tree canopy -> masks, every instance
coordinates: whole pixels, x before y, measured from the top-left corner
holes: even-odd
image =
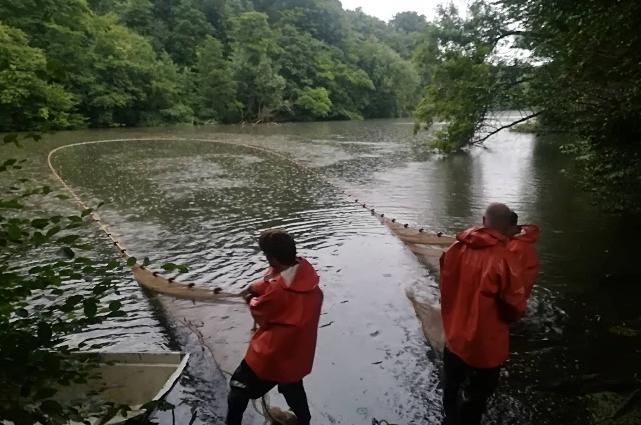
[[[43,3],[29,0],[21,2],[1,2],[0,7],[3,60],[0,64],[3,117],[0,123],[0,131],[27,130],[45,124],[52,129],[73,128],[84,125],[96,127],[145,125],[180,122],[225,122],[283,120],[338,119],[409,116],[414,108],[420,82],[414,64],[408,59],[420,33],[427,24],[423,16],[410,13],[401,15],[388,24],[358,12],[345,12],[338,0],[272,1],[224,0],[53,0]]]
[[[576,142],[564,145],[565,150],[575,155],[582,172],[583,183],[613,209],[636,209],[641,203],[641,121],[641,39],[637,30],[641,27],[641,4],[635,0],[569,2],[557,0],[500,0],[495,2],[475,1],[464,19],[452,6],[441,8],[434,26],[424,32],[415,56],[421,77],[428,87],[416,111],[417,119],[428,126],[436,119],[449,123],[437,135],[437,146],[447,151],[482,142],[497,130],[520,123],[522,119],[492,129],[487,127],[487,117],[494,109],[519,108],[524,110],[524,118],[536,117],[539,130],[568,133]]]
[[[558,0],[474,0],[463,17],[452,5],[441,6],[437,17],[430,22],[415,12],[402,12],[386,23],[359,10],[345,11],[338,0],[49,0],[0,3],[0,131],[144,125],[184,122],[250,122],[415,116],[418,122],[427,127],[437,120],[448,124],[436,133],[435,146],[447,152],[482,142],[496,130],[487,126],[487,115],[498,109],[523,108],[526,117],[537,117],[539,128],[573,134],[579,142],[564,147],[579,158],[587,186],[605,194],[641,187],[638,175],[641,99],[640,42],[641,6],[634,0],[569,2]]]

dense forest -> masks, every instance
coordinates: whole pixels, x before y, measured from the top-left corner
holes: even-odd
[[[410,58],[420,34],[427,25],[425,18],[413,12],[400,13],[388,24],[358,11],[344,11],[338,0],[179,0],[28,0],[0,2],[0,131],[40,128],[62,128],[146,125],[182,122],[227,122],[283,120],[351,119],[410,115],[418,101],[420,78]]]
[[[337,0],[0,0],[0,131],[169,124],[173,123],[250,122],[345,119],[414,116],[420,129],[436,120],[449,123],[431,142],[438,148],[449,152],[482,142],[500,127],[488,127],[487,117],[493,110],[518,108],[526,111],[525,118],[536,117],[539,131],[568,133],[562,148],[578,159],[582,183],[615,209],[624,210],[641,205],[641,144],[641,36],[641,6],[636,0],[567,2],[556,0],[474,0],[463,15],[451,5],[441,6],[432,22],[414,12],[402,12],[386,23],[359,10],[345,11]]]

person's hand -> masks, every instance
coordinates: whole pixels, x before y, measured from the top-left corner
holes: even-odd
[[[249,287],[241,291],[240,295],[245,301],[248,305],[250,303],[251,299],[255,297],[255,293],[254,295]]]

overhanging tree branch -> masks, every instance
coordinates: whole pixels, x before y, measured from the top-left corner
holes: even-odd
[[[508,124],[502,126],[490,132],[486,135],[473,142],[472,145],[481,145],[488,139],[495,134],[496,134],[505,129],[510,128],[518,124],[540,115],[545,111],[543,110],[536,112],[521,118]]]

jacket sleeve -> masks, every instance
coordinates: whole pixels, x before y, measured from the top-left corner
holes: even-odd
[[[271,267],[267,269],[262,278],[250,283],[249,287],[249,291],[255,296],[259,296],[264,295],[270,283],[268,278],[274,273]]]
[[[509,251],[511,251],[522,268],[523,279],[526,291],[526,296],[529,296],[534,285],[539,269],[539,263],[536,251],[532,244],[528,243],[514,244]]]
[[[251,313],[256,323],[262,327],[275,324],[282,325],[296,325],[287,314],[287,302],[286,295],[282,291],[269,288],[264,294],[252,299],[249,304]]]
[[[524,315],[527,305],[527,294],[524,279],[523,267],[519,264],[518,260],[512,253],[508,252],[504,260],[500,266],[500,290],[499,295],[500,313],[504,320],[508,322],[513,322],[519,319]]]
[[[255,296],[259,296],[263,295],[266,291],[270,283],[269,282],[266,277],[265,277],[250,283],[249,287],[249,291]]]

